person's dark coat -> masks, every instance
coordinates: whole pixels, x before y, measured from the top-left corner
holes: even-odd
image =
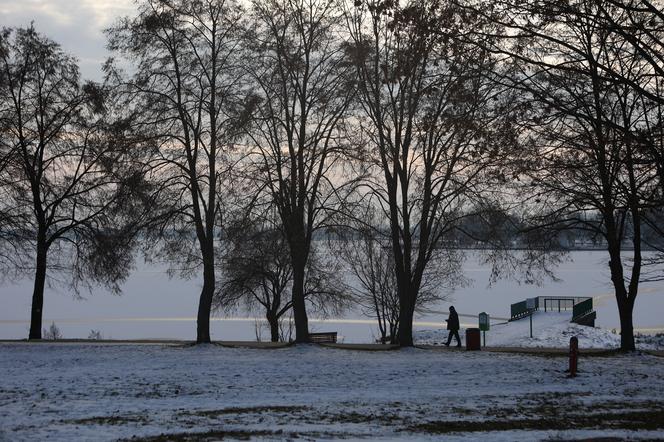
[[[449,316],[447,320],[447,330],[459,330],[460,327],[458,314],[457,314],[456,310],[452,307],[450,310],[450,312]]]

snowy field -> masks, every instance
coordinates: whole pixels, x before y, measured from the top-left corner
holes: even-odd
[[[614,437],[634,439],[664,439],[664,359],[643,354],[581,358],[579,378],[570,379],[565,376],[566,358],[437,349],[413,349],[379,352],[353,351],[306,345],[273,350],[223,348],[218,346],[100,345],[54,343],[34,344],[0,344],[0,440],[108,441],[121,439],[158,440],[283,439],[294,438],[315,439],[504,440],[565,440],[595,437]]]

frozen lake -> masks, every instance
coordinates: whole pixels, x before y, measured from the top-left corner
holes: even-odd
[[[195,339],[195,321],[200,285],[197,280],[168,279],[163,268],[142,265],[132,275],[124,286],[123,296],[115,296],[100,290],[78,301],[65,291],[57,288],[47,289],[44,308],[44,327],[55,321],[66,338],[86,338],[92,328],[100,331],[106,339],[154,338]],[[577,251],[570,254],[570,260],[557,269],[558,282],[547,281],[542,286],[520,285],[510,281],[502,281],[488,288],[490,268],[480,264],[475,252],[469,252],[464,271],[471,284],[456,291],[450,301],[431,307],[432,313],[418,316],[416,329],[443,327],[449,304],[454,304],[460,313],[474,316],[461,318],[462,326],[476,326],[477,322],[473,317],[483,310],[493,317],[509,317],[509,304],[536,296],[593,296],[597,314],[597,325],[608,329],[619,328],[619,320],[615,300],[610,283],[606,252]],[[32,285],[32,281],[24,280],[13,284],[5,283],[0,289],[0,339],[26,338],[28,334]],[[642,332],[664,331],[664,283],[642,284],[634,311],[635,327]],[[375,325],[356,311],[349,311],[342,317],[323,322],[311,317],[310,331],[338,331],[347,342],[371,342],[377,333]],[[255,340],[255,320],[243,318],[216,318],[212,323],[212,338],[218,340]]]

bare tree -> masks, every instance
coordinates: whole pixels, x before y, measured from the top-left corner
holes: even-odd
[[[148,230],[150,245],[160,246],[157,256],[171,262],[173,271],[189,277],[202,273],[203,281],[197,317],[197,343],[210,342],[210,318],[213,294],[217,283],[215,257],[223,222],[223,199],[229,191],[224,177],[229,150],[237,135],[241,117],[238,109],[241,76],[237,63],[242,56],[240,46],[243,30],[243,9],[233,0],[145,0],[139,5],[137,17],[123,19],[108,31],[110,48],[130,62],[135,73],[128,79],[123,78],[115,67],[109,65],[109,73],[124,89],[127,107],[135,111],[131,122],[134,132],[142,135],[136,149],[143,152],[142,160],[148,171],[146,181],[150,184],[146,200],[152,203]]]
[[[353,290],[356,299],[364,314],[377,320],[381,342],[396,343],[399,324],[399,301],[397,285],[394,269],[394,258],[389,245],[375,236],[370,230],[364,229],[356,234],[360,237],[342,241],[344,258],[359,286]]]
[[[25,29],[3,30],[0,39],[0,142],[4,155],[2,176],[3,210],[11,210],[11,224],[3,226],[3,236],[10,229],[17,256],[27,256],[33,264],[18,270],[34,272],[34,284],[29,339],[41,339],[44,292],[47,281],[57,281],[58,275],[67,275],[66,283],[77,293],[81,284],[89,288],[95,282],[119,293],[119,282],[126,278],[132,261],[119,247],[124,244],[123,231],[112,214],[126,197],[123,172],[128,158],[122,149],[110,143],[105,125],[105,92],[100,86],[92,83],[81,84],[76,60],[62,50],[58,44],[37,33],[33,27]]]
[[[609,258],[608,263],[621,321],[621,349],[634,350],[632,313],[641,278],[644,216],[652,207],[653,196],[657,194],[656,165],[639,143],[639,134],[647,125],[648,115],[652,114],[652,102],[634,86],[650,76],[650,68],[635,47],[631,47],[623,36],[605,25],[607,14],[617,19],[621,14],[610,1],[579,0],[563,4],[558,2],[500,2],[492,12],[497,14],[490,19],[503,26],[503,36],[491,50],[509,56],[516,75],[505,81],[508,86],[522,91],[524,100],[532,103],[529,121],[523,129],[529,143],[521,150],[522,182],[528,199],[522,202],[531,210],[531,228],[554,232],[564,229],[583,229],[604,238]]]
[[[361,308],[365,315],[377,320],[381,342],[397,343],[400,317],[400,305],[395,268],[388,226],[377,222],[376,210],[365,211],[365,215],[356,217],[355,221],[350,223],[353,227],[333,242],[333,246],[350,271],[350,280],[348,284],[356,302]],[[436,251],[425,272],[415,308],[415,312],[424,312],[431,304],[448,299],[449,294],[466,283],[461,266],[463,260],[460,250],[442,248]]]
[[[659,187],[652,195],[651,208],[643,211],[642,218],[650,234],[644,236],[644,244],[650,249],[657,250],[657,254],[651,254],[643,258],[644,272],[643,277],[647,280],[660,280],[664,278],[662,268],[664,261],[664,227],[661,223],[664,200],[664,37],[664,9],[661,1],[638,0],[622,1],[610,0],[598,3],[598,14],[596,18],[613,38],[622,42],[627,49],[633,68],[627,71],[623,69],[614,69],[615,65],[601,66],[606,76],[620,87],[632,89],[633,94],[640,95],[644,105],[650,109],[641,116],[640,126],[629,128],[628,135],[634,148],[645,150],[656,167]],[[635,70],[640,74],[634,76]]]
[[[18,178],[9,173],[11,169],[10,164],[16,153],[16,146],[8,136],[0,136],[0,227],[0,264],[0,281],[5,278],[14,279],[20,276],[20,270],[26,267],[29,256],[26,256],[24,248],[20,247],[20,240],[23,236],[23,223],[20,215],[14,206],[11,198],[13,185]],[[0,118],[0,134],[5,134],[10,132],[12,128],[12,118]],[[9,37],[10,30],[4,29],[2,38],[4,43]],[[5,81],[4,73],[0,73],[0,81]],[[8,48],[0,46],[2,51]],[[2,114],[6,115],[3,107]],[[4,87],[0,83],[0,89]]]
[[[292,314],[293,300],[288,296],[293,282],[293,272],[288,245],[282,232],[275,228],[275,224],[264,221],[251,223],[244,220],[241,225],[229,230],[227,250],[221,260],[224,279],[215,295],[214,302],[216,310],[229,310],[243,305],[248,311],[259,311],[264,315],[270,329],[271,342],[276,342],[284,339],[281,322]],[[350,304],[350,296],[340,276],[339,267],[333,260],[322,257],[313,249],[305,271],[305,299],[310,309],[324,316],[342,311]]]
[[[352,93],[348,76],[350,71],[345,63],[341,46],[342,35],[340,31],[341,16],[335,0],[255,0],[251,11],[255,28],[248,44],[251,51],[251,63],[247,66],[256,90],[251,100],[252,129],[248,134],[250,142],[249,151],[250,173],[264,195],[263,200],[277,209],[280,221],[280,228],[288,244],[293,275],[292,300],[297,342],[306,342],[308,338],[308,321],[305,299],[306,271],[311,251],[314,232],[328,222],[332,206],[340,200],[340,193],[345,184],[339,173],[341,166],[339,161],[347,147],[344,143],[343,124]]]
[[[631,73],[620,69],[616,70],[614,63],[597,63],[600,69],[610,81],[632,88],[660,105],[664,105],[664,96],[661,92],[664,78],[664,6],[661,1],[639,0],[620,1],[616,0],[608,0],[595,3],[596,9],[576,12],[584,14],[589,13],[594,15],[585,19],[591,19],[602,26],[605,32],[611,35],[613,39],[624,43],[624,48],[629,46],[632,60],[638,60],[639,70],[645,74],[636,79]]]
[[[485,73],[493,71],[495,62],[482,48],[454,40],[453,36],[466,33],[473,25],[472,17],[451,4],[432,1],[414,1],[401,5],[391,1],[359,1],[348,11],[347,20],[352,41],[347,48],[347,58],[355,68],[358,79],[357,96],[361,110],[356,117],[368,140],[365,147],[372,173],[366,183],[368,192],[389,222],[390,239],[394,260],[400,308],[398,343],[403,346],[413,346],[413,317],[428,266],[439,249],[445,246],[444,238],[454,229],[457,222],[479,197],[482,184],[488,183],[489,172],[502,157],[502,145],[511,143],[509,112],[500,89],[486,79]]]
[[[286,296],[292,280],[292,269],[287,245],[279,231],[272,229],[248,229],[244,222],[242,227],[230,232],[227,250],[222,260],[221,269],[225,277],[214,299],[216,309],[228,309],[241,304],[245,305],[250,312],[260,307],[268,323],[272,342],[279,342],[279,321],[292,307],[292,303]]]
[[[52,322],[48,329],[44,329],[43,332],[43,338],[47,340],[59,340],[63,339],[63,336],[60,330],[54,322]]]

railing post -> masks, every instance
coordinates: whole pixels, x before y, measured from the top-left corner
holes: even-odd
[[[578,358],[578,337],[574,336],[570,338],[569,366],[569,377],[576,377],[577,372]]]
[[[530,322],[530,338],[533,338],[533,334],[532,317],[532,311],[529,316]]]

